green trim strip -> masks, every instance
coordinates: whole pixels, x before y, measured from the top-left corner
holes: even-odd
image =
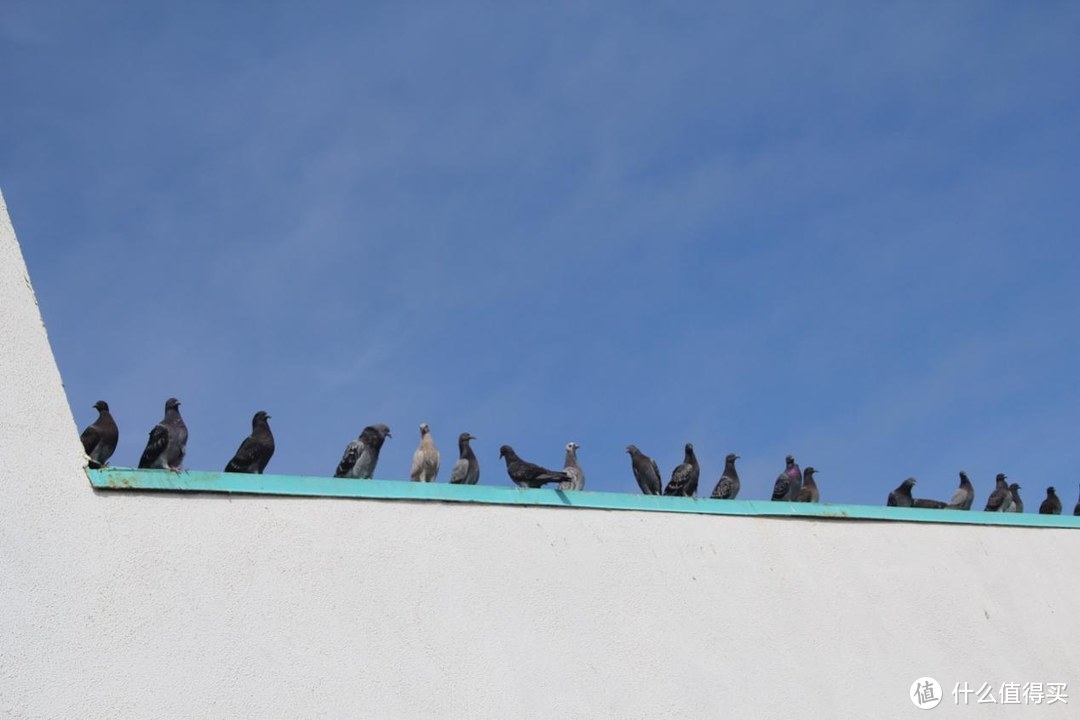
[[[297,476],[238,474],[213,472],[118,469],[86,470],[92,486],[104,490],[125,490],[228,493],[390,500],[456,502],[502,505],[542,506],[723,515],[842,519],[1063,528],[1080,528],[1080,517],[1043,515],[831,504],[811,504],[749,500],[722,501],[713,499],[652,496],[624,493],[527,489],[481,485],[474,486],[380,480],[360,480]]]

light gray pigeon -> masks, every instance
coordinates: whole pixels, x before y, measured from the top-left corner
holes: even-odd
[[[660,495],[662,491],[662,479],[657,465],[654,460],[643,454],[636,446],[632,444],[626,447],[626,452],[631,455],[632,468],[635,479],[643,493],[647,495]]]
[[[459,434],[458,444],[459,450],[459,458],[452,469],[450,481],[451,484],[465,484],[474,485],[478,483],[479,475],[479,463],[468,441],[477,438],[466,432]]]
[[[1024,513],[1024,505],[1019,493],[1021,487],[1016,483],[1012,483],[1009,487],[1012,503],[1007,512]]]
[[[912,495],[912,489],[916,483],[916,479],[909,477],[899,486],[893,491],[888,494],[887,506],[902,507],[912,507],[914,501]]]
[[[974,489],[965,471],[960,471],[959,475],[960,479],[959,487],[952,497],[951,501],[947,505],[948,509],[970,510],[973,502],[974,494]]]
[[[169,469],[179,473],[186,451],[186,445],[188,438],[188,431],[179,411],[180,402],[175,398],[170,398],[166,401],[164,418],[150,431],[148,441],[139,462],[139,469]]]
[[[725,468],[721,477],[712,493],[712,498],[719,499],[736,499],[741,486],[740,480],[735,466],[735,462],[740,456],[733,454],[727,454]]]
[[[341,478],[372,479],[382,446],[386,438],[392,437],[390,430],[385,424],[375,424],[364,428],[357,440],[349,442],[333,477]]]
[[[275,449],[274,438],[267,421],[271,417],[264,411],[259,410],[252,419],[252,433],[241,444],[233,457],[226,466],[224,471],[231,473],[245,473],[262,474],[273,454]]]
[[[673,496],[695,497],[698,486],[700,475],[700,468],[692,443],[686,443],[684,447],[684,462],[675,468],[667,486],[664,491],[664,495]]]
[[[795,502],[818,503],[820,500],[820,494],[814,478],[817,469],[808,466],[803,472],[803,479],[802,486],[796,499]]]
[[[571,440],[565,447],[564,472],[571,480],[561,482],[557,489],[564,490],[583,490],[585,483],[585,476],[578,462],[576,451],[581,446]]]
[[[1008,477],[1003,473],[999,473],[996,477],[996,487],[989,496],[985,510],[991,512],[1009,512],[1013,502],[1011,492],[1008,485],[1005,481]]]
[[[1047,496],[1040,506],[1039,511],[1040,514],[1045,514],[1062,515],[1062,504],[1060,498],[1057,496],[1055,488],[1051,486],[1046,489]]]
[[[86,428],[80,436],[84,451],[88,457],[88,466],[93,469],[99,469],[106,466],[118,443],[118,427],[110,412],[108,404],[102,400],[98,400],[93,407],[99,411],[99,415],[95,422]]]
[[[786,468],[776,479],[771,500],[776,501],[795,501],[802,484],[802,474],[792,455],[785,457]]]
[[[431,436],[430,429],[427,423],[422,423],[419,427],[421,434],[419,446],[414,453],[410,475],[412,481],[427,482],[435,482],[440,466],[440,456]]]

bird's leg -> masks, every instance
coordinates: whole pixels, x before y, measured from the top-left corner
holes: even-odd
[[[170,466],[169,469],[174,473],[179,474],[182,472],[182,468],[179,466]]]

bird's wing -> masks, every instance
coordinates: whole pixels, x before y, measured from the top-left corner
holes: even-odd
[[[809,487],[804,487],[799,490],[796,496],[795,501],[808,503],[812,501],[812,494]]]
[[[419,481],[422,471],[424,458],[423,447],[418,447],[414,452],[410,473],[410,478],[415,481]]]
[[[712,493],[712,497],[718,499],[725,499],[729,497],[732,486],[730,479],[725,476],[719,480]]]
[[[680,464],[673,472],[670,480],[663,494],[668,496],[675,495],[680,495],[684,493],[685,489],[691,478],[691,469],[689,465],[685,464]]]
[[[899,505],[898,504],[895,491],[889,493],[887,504],[887,506],[895,507]]]
[[[335,472],[334,476],[339,478],[346,477],[358,460],[362,451],[362,445],[357,441],[353,441],[348,444],[341,460]]]
[[[139,465],[140,468],[148,468],[164,451],[168,445],[169,439],[169,433],[165,426],[158,424],[150,431],[148,441],[140,460]]]
[[[948,504],[951,506],[960,506],[967,500],[967,493],[964,488],[961,487],[955,492]]]
[[[101,435],[100,431],[96,426],[92,424],[85,429],[80,436],[81,441],[85,451],[88,455],[101,439]]]
[[[253,436],[249,436],[243,441],[234,455],[225,468],[225,472],[243,472],[255,462],[258,457],[259,451],[259,444]]]
[[[459,458],[452,469],[449,483],[456,484],[464,483],[467,477],[469,464],[467,459],[463,458]]]
[[[781,475],[776,479],[772,496],[772,500],[781,500],[787,497],[790,491],[791,486],[789,478],[786,473]]]

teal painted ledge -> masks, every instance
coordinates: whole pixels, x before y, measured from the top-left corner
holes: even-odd
[[[153,491],[226,493],[387,500],[451,502],[619,510],[770,517],[814,518],[1011,526],[1024,527],[1080,528],[1080,518],[1069,515],[1008,514],[973,511],[939,510],[858,505],[810,504],[748,500],[723,501],[706,498],[683,498],[621,493],[535,489],[481,485],[474,486],[380,480],[362,480],[296,476],[240,474],[214,472],[151,470],[109,468],[101,470],[86,470],[93,488],[112,491]]]

